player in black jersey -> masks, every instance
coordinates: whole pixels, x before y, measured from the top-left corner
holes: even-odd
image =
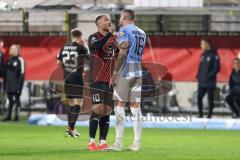
[[[88,54],[88,51],[84,44],[82,40],[82,33],[79,29],[75,29],[71,31],[71,36],[72,40],[71,42],[66,44],[62,49],[57,58],[57,63],[62,67],[64,74],[64,83],[65,95],[69,103],[68,116],[68,127],[66,131],[66,135],[68,136],[68,135],[75,138],[79,136],[79,134],[75,129],[75,124],[78,118],[83,101],[83,68],[85,59]]]

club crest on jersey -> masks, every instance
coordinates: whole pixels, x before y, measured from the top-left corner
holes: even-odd
[[[13,66],[16,67],[18,63],[16,61],[15,63],[14,61]]]
[[[120,36],[124,36],[125,34],[125,32],[120,32],[119,34]]]
[[[92,37],[91,41],[92,39],[92,42],[94,42],[98,40],[94,37]]]

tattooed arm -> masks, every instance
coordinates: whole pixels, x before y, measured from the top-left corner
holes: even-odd
[[[125,41],[124,42],[120,44],[119,49],[120,49],[119,54],[119,55],[115,64],[114,71],[115,72],[119,72],[119,70],[121,67],[127,55],[128,49],[128,43],[129,42]]]
[[[124,62],[127,55],[128,49],[128,45],[129,47],[128,41],[126,41],[122,42],[119,46],[119,50],[120,49],[118,57],[115,63],[115,65],[112,78],[111,77],[110,85],[111,85],[115,86],[116,84],[116,78],[121,67],[123,63]]]

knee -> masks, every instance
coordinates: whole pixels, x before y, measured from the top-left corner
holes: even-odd
[[[117,120],[124,120],[126,117],[124,107],[122,107],[116,106],[114,109]]]
[[[142,113],[140,108],[131,108],[131,112],[133,116],[133,120],[137,120],[138,121],[142,120]]]

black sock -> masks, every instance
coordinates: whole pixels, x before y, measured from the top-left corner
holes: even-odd
[[[98,128],[99,120],[98,116],[96,114],[92,113],[90,117],[89,126],[89,134],[90,138],[95,138],[97,129]]]
[[[71,111],[72,107],[73,106],[69,106],[68,104],[67,109],[67,113],[68,125],[69,129],[71,124],[70,122],[72,121]]]
[[[74,129],[75,125],[80,113],[80,106],[79,105],[75,105],[72,110],[73,120],[73,127]]]
[[[71,130],[74,130],[75,124],[77,120],[80,113],[80,106],[78,105],[74,105],[76,106],[69,106],[68,113],[68,124]]]
[[[101,117],[99,122],[100,132],[100,140],[106,140],[109,128],[110,116],[109,115]]]

